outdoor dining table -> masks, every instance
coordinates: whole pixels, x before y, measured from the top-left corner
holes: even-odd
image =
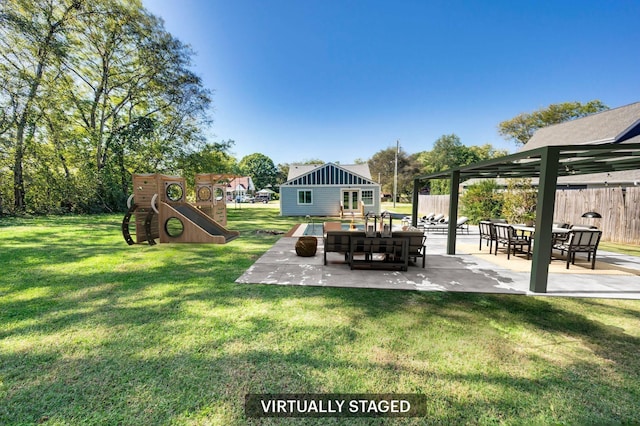
[[[530,226],[514,224],[515,225],[511,225],[516,231],[520,231],[522,236],[523,235],[528,232],[532,246],[534,242],[534,237],[536,228],[534,226]],[[558,240],[565,239],[567,234],[572,230],[568,228],[553,227],[551,233],[552,231],[552,241]]]
[[[534,226],[529,226],[516,224],[512,224],[514,225],[511,225],[514,229],[521,232],[521,233],[530,232],[532,238],[534,234],[536,229]],[[568,228],[552,227],[552,234],[557,235],[566,234],[571,230]]]

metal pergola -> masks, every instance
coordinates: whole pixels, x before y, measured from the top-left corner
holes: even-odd
[[[447,254],[455,254],[457,213],[461,181],[477,178],[481,179],[508,178],[539,178],[536,212],[536,238],[532,258],[530,280],[530,291],[538,293],[546,293],[550,258],[552,253],[552,227],[558,176],[579,175],[640,169],[640,143],[608,143],[597,145],[563,145],[543,147],[448,170],[414,178],[412,222],[416,227],[418,216],[418,199],[419,191],[426,181],[437,179],[449,179],[451,191],[450,196],[447,249]]]

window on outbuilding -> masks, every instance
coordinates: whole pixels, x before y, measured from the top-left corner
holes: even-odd
[[[312,191],[310,190],[298,190],[298,204],[312,204]]]
[[[364,205],[370,206],[374,204],[373,199],[373,190],[362,190],[361,197]]]

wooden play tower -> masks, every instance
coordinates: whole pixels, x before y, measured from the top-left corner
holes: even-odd
[[[210,243],[223,244],[237,237],[240,232],[227,230],[226,191],[226,183],[235,176],[223,174],[196,174],[196,204],[186,203],[186,180],[181,177],[158,174],[134,174],[133,179],[133,193],[127,202],[128,210],[122,222],[123,237],[128,244],[142,243],[155,244],[156,238],[162,243]],[[135,239],[131,234],[129,225],[135,223]]]

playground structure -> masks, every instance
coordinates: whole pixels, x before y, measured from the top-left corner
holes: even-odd
[[[233,175],[219,174],[196,174],[196,204],[186,203],[186,180],[181,177],[158,174],[134,174],[133,179],[133,193],[127,201],[128,210],[123,219],[122,226],[123,237],[129,245],[146,242],[150,245],[154,245],[157,238],[162,243],[205,243],[224,244],[239,236],[239,232],[227,230],[226,189],[226,182],[234,177]],[[129,231],[132,217],[135,224],[135,240]]]

